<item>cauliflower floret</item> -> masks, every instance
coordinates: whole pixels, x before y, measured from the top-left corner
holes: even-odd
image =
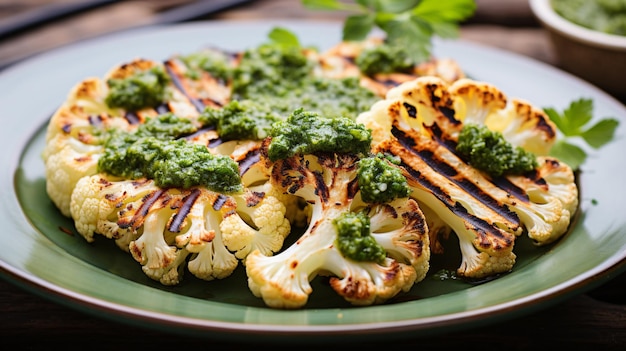
[[[467,79],[461,79],[449,85],[435,77],[424,77],[391,89],[386,99],[375,104],[371,110],[361,114],[356,120],[373,129],[373,151],[388,153],[399,157],[413,191],[411,195],[436,218],[428,221],[433,225],[431,243],[433,252],[442,254],[443,248],[436,235],[447,235],[452,231],[458,236],[463,258],[457,273],[463,276],[478,278],[509,271],[514,266],[515,256],[512,251],[515,238],[524,232],[538,245],[550,243],[562,236],[566,231],[577,206],[577,189],[571,169],[553,159],[537,157],[538,165],[533,171],[514,175],[492,176],[468,163],[455,148],[460,132],[466,124],[482,125],[501,133],[508,143],[539,154],[547,153],[554,140],[555,126],[542,111],[518,99],[507,103],[505,95],[492,85]]]
[[[207,280],[229,276],[237,266],[238,262],[234,255],[225,248],[221,236],[220,224],[227,215],[235,210],[235,200],[230,197],[210,191],[204,188],[176,189],[162,189],[154,185],[154,181],[145,179],[133,180],[118,180],[100,175],[95,175],[80,179],[71,198],[71,213],[78,231],[88,241],[92,242],[96,233],[117,241],[115,242],[122,249],[131,253],[134,259],[140,263],[145,275],[166,285],[174,285],[180,282],[187,257],[190,257],[189,269],[196,277]]]
[[[42,154],[46,175],[46,189],[50,198],[64,216],[70,216],[70,197],[75,185],[82,177],[96,174],[98,158],[103,152],[99,135],[102,131],[112,127],[123,129],[130,129],[128,123],[122,118],[117,118],[111,115],[103,102],[104,92],[101,81],[96,78],[89,78],[74,86],[63,105],[55,112],[47,126],[46,145]]]
[[[425,220],[416,202],[407,198],[400,198],[388,203],[371,205],[362,202],[355,182],[357,156],[348,154],[298,155],[275,162],[272,168],[272,182],[286,191],[307,201],[311,207],[311,215],[309,225],[297,242],[274,256],[266,256],[257,250],[249,254],[246,263],[249,287],[255,296],[261,297],[269,307],[295,309],[305,305],[311,292],[310,280],[319,275],[330,276],[330,285],[344,299],[355,305],[367,305],[381,303],[395,296],[402,291],[406,292],[418,281],[424,278],[429,267],[429,239]],[[381,262],[359,261],[345,256],[338,246],[338,229],[333,222],[343,215],[363,211],[370,220],[371,226],[367,233],[387,253]]]
[[[501,132],[505,139],[513,145],[518,146],[537,155],[543,156],[548,154],[552,146],[556,142],[557,129],[554,124],[543,110],[522,99],[511,99],[506,108],[501,110],[497,111],[486,119],[485,124],[492,130]]]
[[[224,244],[240,259],[245,259],[251,251],[258,250],[264,255],[270,255],[282,248],[284,240],[290,232],[291,228],[289,220],[285,217],[286,207],[278,198],[261,192],[253,192],[248,189],[243,195],[233,195],[236,202],[236,211],[229,213],[220,225],[223,235]]]
[[[126,111],[120,108],[111,108],[107,103],[107,97],[111,90],[108,84],[109,79],[124,79],[140,71],[155,67],[162,67],[158,62],[138,59],[129,63],[117,66],[110,70],[103,80],[94,77],[86,79],[74,86],[61,106],[54,114],[48,124],[46,135],[46,146],[42,155],[46,172],[46,187],[49,196],[64,216],[70,216],[70,198],[77,181],[83,177],[96,174],[98,159],[104,150],[102,144],[108,130],[132,131],[148,117],[153,117],[159,114],[155,107],[147,107],[138,111]],[[173,89],[170,81],[167,90],[167,100],[163,102],[168,110],[182,117],[193,117],[199,115],[194,106],[180,91]]]
[[[473,207],[458,201],[454,196],[449,197],[438,190],[444,191],[444,188],[435,190],[426,183],[420,183],[414,178],[410,178],[409,184],[413,190],[411,197],[418,200],[420,208],[430,208],[458,237],[462,258],[461,262],[457,270],[457,275],[472,278],[481,278],[500,273],[506,273],[512,269],[517,258],[513,250],[516,233],[505,229],[498,223],[490,222],[490,216],[475,214],[474,210],[483,207],[476,203]],[[505,218],[501,214],[493,217]],[[444,252],[439,248],[439,253]]]
[[[528,235],[536,246],[540,246],[552,243],[567,232],[572,218],[576,211],[578,204],[578,190],[574,180],[574,173],[568,165],[553,158],[547,157],[538,157],[539,165],[535,173],[525,176],[508,176],[507,180],[523,191],[526,195],[512,198],[511,208],[518,214],[528,231]],[[518,192],[512,192],[515,196]]]
[[[216,279],[223,279],[229,277],[238,266],[239,262],[233,253],[228,250],[224,244],[221,235],[216,235],[212,241],[203,243],[203,248],[196,253],[193,253],[188,263],[188,270],[195,276],[201,279],[209,281]]]

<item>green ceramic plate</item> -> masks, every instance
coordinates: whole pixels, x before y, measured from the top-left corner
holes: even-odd
[[[323,50],[337,43],[341,36],[341,26],[326,23],[288,22],[211,22],[136,30],[108,36],[53,51],[27,61],[0,74],[0,139],[5,147],[0,157],[1,206],[0,263],[4,277],[33,292],[90,314],[176,333],[190,333],[218,338],[244,340],[243,335],[280,340],[330,340],[334,339],[412,337],[480,325],[510,318],[541,308],[594,287],[623,270],[626,253],[626,220],[622,209],[626,193],[622,176],[625,149],[624,126],[620,126],[616,140],[598,152],[592,152],[580,175],[581,208],[573,228],[563,240],[547,248],[536,249],[523,239],[515,246],[519,261],[510,274],[480,285],[472,285],[453,280],[437,280],[429,276],[405,295],[386,305],[366,307],[351,307],[338,298],[320,278],[313,282],[314,291],[306,308],[294,311],[275,310],[268,308],[248,290],[244,273],[241,269],[225,280],[209,282],[200,281],[187,274],[181,286],[164,287],[146,278],[136,261],[103,238],[90,245],[74,232],[72,222],[59,214],[46,195],[43,164],[41,160],[47,120],[75,83],[89,76],[102,76],[115,65],[136,58],[165,59],[176,53],[189,53],[209,45],[235,50],[257,45],[265,40],[272,26],[282,25],[297,33],[302,43],[314,45]],[[455,58],[471,77],[493,83],[510,96],[524,98],[539,106],[563,109],[574,99],[588,97],[594,100],[596,117],[614,116],[626,122],[624,106],[587,83],[540,63],[504,52],[460,41],[436,41],[435,56]],[[433,262],[432,273],[441,268],[455,269],[457,256]]]

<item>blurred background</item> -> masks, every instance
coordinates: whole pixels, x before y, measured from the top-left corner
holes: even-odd
[[[0,0],[0,68],[6,67],[12,63],[34,54],[77,41],[120,30],[140,26],[212,19],[233,20],[285,18],[330,21],[343,21],[345,14],[339,12],[313,11],[305,8],[299,0],[211,0],[207,1],[169,0],[142,1],[138,0]],[[476,0],[477,11],[472,19],[463,24],[461,31],[462,38],[530,56],[551,64],[556,63],[546,34],[532,14],[527,0]]]

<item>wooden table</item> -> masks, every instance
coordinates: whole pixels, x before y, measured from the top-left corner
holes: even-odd
[[[477,348],[519,350],[549,347],[603,350],[626,348],[626,274],[614,276],[609,282],[586,293],[565,300],[551,307],[533,312],[501,324],[484,326],[429,338],[394,341],[392,345],[370,343],[366,345],[349,344],[353,347],[388,347],[419,350],[466,348],[471,345]],[[11,341],[19,343],[26,349],[42,349],[50,346],[111,349],[115,347],[134,348],[201,347],[207,349],[248,349],[251,345],[175,335],[103,319],[68,308],[26,291],[0,279],[0,334],[5,342]],[[87,12],[65,17],[32,29],[16,33],[0,41],[0,68],[30,56],[67,44],[116,30],[154,23],[167,9],[190,2],[182,0],[161,1],[130,1],[116,2]],[[476,16],[461,27],[461,38],[525,55],[558,67],[546,34],[532,17],[526,1],[479,0]],[[342,13],[313,12],[303,8],[297,0],[257,0],[208,16],[200,16],[197,20],[221,19],[296,18],[325,21],[343,21]],[[0,0],[0,21],[22,16],[28,10],[44,8],[53,4],[73,2],[37,0],[11,1]],[[277,349],[283,347],[292,349],[294,345],[264,345]]]

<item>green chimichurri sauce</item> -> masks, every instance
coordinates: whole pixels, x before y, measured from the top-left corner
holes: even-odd
[[[298,152],[334,151],[368,153],[371,141],[370,132],[354,122],[359,113],[367,110],[380,98],[361,85],[356,77],[340,79],[324,78],[315,75],[316,63],[307,57],[302,49],[297,47],[266,44],[242,52],[237,65],[233,64],[234,60],[223,52],[207,49],[178,58],[188,69],[186,74],[193,79],[199,79],[203,70],[232,85],[232,101],[220,109],[208,108],[193,122],[168,114],[148,121],[139,127],[136,133],[110,133],[105,143],[105,151],[99,162],[99,168],[102,172],[134,179],[144,177],[153,178],[159,186],[184,187],[203,185],[216,190],[230,192],[240,187],[236,163],[227,158],[216,157],[194,145],[188,145],[179,137],[192,133],[202,126],[214,126],[221,140],[261,140],[277,129],[283,130],[270,148],[273,160]],[[162,67],[155,67],[127,78],[109,80],[110,91],[105,102],[111,107],[135,111],[149,107],[156,107],[168,99],[169,78]],[[349,135],[348,139],[337,135]]]
[[[282,119],[280,115],[271,108],[268,104],[258,100],[233,100],[223,107],[218,109],[214,108],[208,108],[200,115],[199,120],[203,125],[214,126],[223,141],[236,140],[260,140],[266,137],[271,129],[273,123]]]
[[[167,87],[170,79],[162,67],[158,66],[147,70],[136,73],[129,77],[122,79],[109,79],[107,83],[109,87],[109,92],[105,99],[105,103],[112,108],[122,108],[128,111],[137,111],[145,108],[158,106],[168,99],[168,91]]]
[[[626,1],[622,0],[551,0],[551,4],[555,11],[564,18],[574,23],[587,28],[606,33],[611,34],[626,36]]]
[[[110,131],[104,143],[104,153],[98,161],[98,170],[105,173],[130,179],[146,178],[153,179],[157,186],[165,188],[170,187],[177,187],[188,188],[195,186],[204,186],[211,190],[222,193],[233,193],[242,190],[238,166],[230,157],[211,154],[205,145],[192,144],[179,137],[197,130],[190,120],[179,118],[167,113],[155,118],[149,119],[134,132],[125,132],[117,130]]]
[[[359,166],[357,172],[357,177],[362,199],[368,203],[386,203],[398,198],[406,197],[411,193],[407,181],[400,168],[382,154],[371,157],[362,158],[359,162]]]
[[[276,111],[284,116],[288,115],[297,108],[302,108],[308,111],[316,112],[328,117],[343,116],[354,119],[361,112],[369,109],[378,98],[373,92],[359,85],[359,79],[355,77],[339,79],[317,77],[314,73],[315,65],[299,48],[265,45],[247,51],[243,54],[240,64],[233,70],[233,90],[235,100],[247,99],[264,101]]]
[[[527,151],[520,147],[515,147],[505,140],[502,134],[498,132],[491,131],[485,126],[481,126],[474,124],[468,124],[464,126],[459,135],[456,150],[464,160],[474,167],[483,171],[495,177],[513,174],[520,174],[535,169],[538,165],[535,155]]]
[[[298,109],[285,120],[275,123],[270,134],[272,138],[268,151],[268,157],[273,161],[290,157],[296,154],[309,154],[317,152],[341,152],[357,154],[368,154],[371,147],[372,138],[371,131],[364,126],[347,117],[325,118],[314,112]]]
[[[407,73],[411,71],[415,64],[407,52],[406,48],[395,45],[382,44],[374,47],[363,50],[357,57],[355,62],[361,71],[365,74],[371,76],[380,73],[389,73],[396,72]]]
[[[370,219],[365,213],[359,212],[356,213],[348,212],[343,214],[339,217],[333,220],[333,224],[337,230],[337,237],[336,241],[339,251],[346,257],[356,261],[365,262],[370,262],[383,263],[386,257],[386,251],[370,234]]]

